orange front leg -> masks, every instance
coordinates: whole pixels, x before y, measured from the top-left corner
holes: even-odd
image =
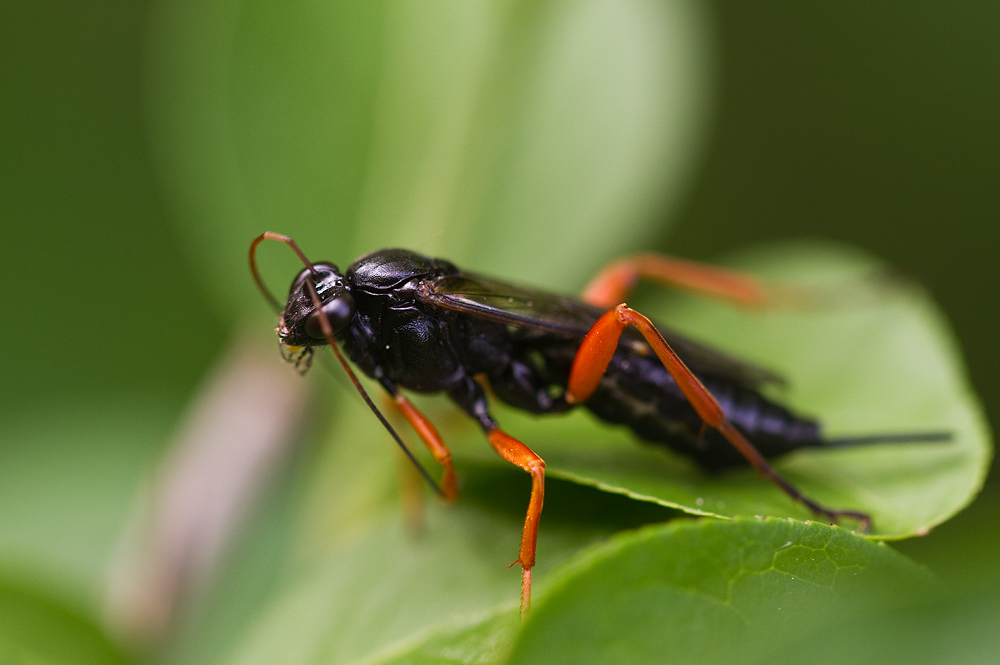
[[[706,426],[717,429],[747,460],[761,476],[774,483],[793,499],[802,503],[815,513],[834,520],[844,517],[858,520],[865,530],[870,524],[870,516],[859,512],[827,509],[804,495],[788,481],[778,474],[738,429],[727,420],[723,411],[714,397],[695,375],[688,369],[651,322],[644,316],[624,304],[620,304],[602,316],[586,335],[575,357],[567,387],[566,399],[570,404],[586,401],[595,391],[615,352],[621,335],[628,324],[636,327],[664,365]]]
[[[443,468],[443,475],[441,483],[442,494],[447,501],[454,502],[458,499],[457,479],[452,462],[450,451],[433,424],[400,392],[394,392],[393,397],[398,407],[404,416],[423,441],[435,459]]]
[[[522,617],[528,612],[530,605],[531,583],[531,571],[535,562],[538,527],[544,499],[544,473],[545,463],[541,458],[523,443],[507,434],[498,428],[494,428],[487,433],[490,444],[504,459],[530,473],[532,477],[532,488],[526,517],[522,533],[522,537],[518,559],[511,565],[520,564],[522,568],[522,589],[520,610]]]

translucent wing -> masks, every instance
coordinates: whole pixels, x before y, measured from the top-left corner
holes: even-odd
[[[469,273],[463,272],[429,281],[430,293],[420,298],[430,304],[465,313],[483,319],[581,340],[604,311],[573,299],[512,285]]]
[[[425,303],[514,327],[526,335],[554,335],[577,341],[581,340],[605,311],[574,299],[509,284],[471,273],[460,272],[426,281],[418,298]],[[783,383],[783,379],[770,371],[736,359],[687,339],[656,323],[664,338],[695,374],[728,380],[749,388],[756,388],[765,383]],[[622,336],[622,341],[643,353],[652,353],[637,332],[630,329]]]

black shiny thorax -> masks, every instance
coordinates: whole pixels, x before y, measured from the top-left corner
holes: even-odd
[[[413,390],[424,392],[446,390],[461,378],[464,370],[461,355],[455,345],[462,343],[452,335],[453,316],[420,302],[417,297],[421,282],[457,272],[457,268],[449,262],[432,259],[406,250],[390,249],[371,253],[355,261],[345,273],[345,280],[358,306],[353,324],[339,337],[350,358],[369,376]]]
[[[557,337],[561,369],[553,381],[543,355],[538,354],[539,335],[519,330],[511,326],[457,312],[429,302],[427,294],[442,280],[463,274],[452,263],[400,249],[386,249],[363,256],[348,267],[342,278],[342,288],[352,296],[356,308],[351,322],[335,334],[348,356],[365,374],[381,382],[391,392],[399,388],[422,392],[447,392],[454,401],[484,425],[495,425],[488,413],[487,396],[475,378],[486,378],[503,401],[534,412],[546,412],[566,408],[557,398],[563,391],[575,344],[567,346],[565,337]],[[296,331],[315,308],[308,303],[308,295],[294,293],[296,289],[304,292],[305,270],[293,284],[293,292],[282,318],[285,327]],[[293,335],[286,337],[306,346],[321,345],[325,340]]]

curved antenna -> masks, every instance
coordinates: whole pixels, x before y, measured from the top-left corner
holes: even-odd
[[[282,305],[266,285],[259,271],[256,260],[256,251],[259,244],[265,240],[272,240],[284,243],[292,249],[307,267],[315,279],[317,273],[314,267],[291,237],[271,232],[265,232],[252,241],[249,251],[249,261],[252,274],[259,289],[275,310],[280,313],[283,309]]]
[[[305,281],[311,299],[319,315],[320,324],[327,342],[333,353],[370,410],[378,419],[410,461],[439,496],[444,496],[444,492],[406,445],[396,431],[376,406],[343,356],[334,337],[332,327],[327,316],[322,309],[322,304],[315,287],[314,278],[317,274],[313,265],[290,237],[272,232],[266,232],[253,240],[250,247],[249,256],[251,271],[260,290],[278,312],[283,309],[277,299],[267,287],[259,273],[255,259],[256,247],[265,240],[275,240],[286,244],[297,254],[310,271],[311,275]]]

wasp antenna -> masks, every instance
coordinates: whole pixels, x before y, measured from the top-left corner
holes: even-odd
[[[257,265],[256,258],[256,251],[259,244],[265,240],[270,239],[275,239],[270,232],[267,232],[255,238],[252,242],[249,251],[249,262],[252,274],[259,289],[271,305],[276,312],[281,312],[282,308],[280,303],[264,282]]]
[[[256,251],[259,244],[265,240],[272,240],[284,243],[290,247],[308,268],[313,276],[317,274],[313,265],[300,249],[291,237],[271,232],[265,232],[252,241],[249,251],[249,261],[252,274],[261,292],[277,312],[281,312],[283,308],[278,300],[266,285],[259,271],[256,260]]]
[[[421,463],[416,458],[395,430],[373,402],[365,390],[341,352],[334,337],[332,328],[326,315],[322,309],[322,305],[314,284],[311,278],[307,278],[305,282],[314,305],[319,313],[320,324],[327,342],[341,366],[350,379],[356,390],[362,397],[368,407],[378,419],[410,461],[439,496],[444,497],[444,492]],[[309,265],[308,261],[298,252],[303,259]]]

